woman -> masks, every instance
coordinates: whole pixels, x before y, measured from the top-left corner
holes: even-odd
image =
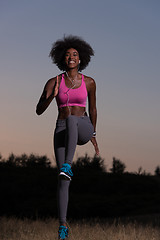
[[[80,73],[83,69],[85,69],[94,53],[94,52],[90,45],[81,38],[74,36],[69,36],[55,42],[52,47],[50,54],[50,56],[53,61],[63,73],[47,81],[42,94],[36,108],[36,113],[39,115],[45,111],[54,98],[56,98],[58,109],[58,116],[54,136],[54,148],[57,165],[59,171],[58,192],[58,198],[59,220],[60,224],[59,231],[59,239],[66,239],[68,236],[68,230],[66,222],[66,218],[68,202],[68,192],[70,181],[73,175],[71,166],[77,143],[79,145],[86,144],[90,139],[94,147],[96,154],[99,155],[99,150],[96,138],[96,122],[97,118],[96,101],[96,85],[94,79],[91,78]],[[88,97],[89,117],[87,116],[86,109],[86,101]]]

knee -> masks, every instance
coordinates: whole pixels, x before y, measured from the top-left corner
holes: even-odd
[[[91,137],[86,137],[88,138],[78,138],[77,146],[78,145],[84,145],[90,141]]]

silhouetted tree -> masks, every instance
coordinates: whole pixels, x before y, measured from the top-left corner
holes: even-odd
[[[12,153],[11,153],[6,161],[6,165],[10,166],[13,167],[11,166],[16,166],[16,164],[15,160],[16,156]]]
[[[113,158],[112,168],[109,170],[114,174],[123,174],[126,167],[124,163],[114,157]]]
[[[30,154],[29,158],[28,156],[27,167],[32,167],[36,166],[43,167],[48,167],[46,168],[50,167],[51,163],[49,158],[45,155],[44,156],[40,156],[32,154]]]
[[[25,154],[23,154],[19,156],[17,156],[12,153],[11,153],[6,161],[6,165],[16,167],[45,167],[47,168],[51,166],[51,164],[50,160],[46,155],[42,156],[31,154],[28,156]]]
[[[160,166],[157,166],[155,170],[155,174],[156,176],[160,176]]]
[[[89,155],[86,152],[85,156],[81,157],[77,157],[79,158],[74,162],[72,167],[74,168],[78,168],[80,171],[80,169],[84,169],[88,170],[86,169],[93,170],[103,172],[105,171],[104,161],[105,160],[100,157],[101,156],[94,155],[94,157],[87,156]]]
[[[0,166],[4,166],[5,162],[5,158],[4,160],[2,156],[0,152]]]
[[[103,172],[107,171],[104,164],[104,159],[103,159],[99,156],[98,156],[95,154],[92,160],[92,165],[94,169],[95,167],[95,169],[100,171]]]
[[[137,174],[139,175],[142,174],[142,170],[143,170],[141,166],[138,168],[138,170]]]

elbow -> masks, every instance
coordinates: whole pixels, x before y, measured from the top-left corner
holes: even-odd
[[[42,114],[41,113],[37,111],[36,112],[36,113],[38,116]]]
[[[40,112],[36,110],[36,114],[38,115],[42,115],[41,114]]]
[[[36,108],[36,114],[38,115],[40,115],[44,112],[40,111],[40,110],[37,106]]]

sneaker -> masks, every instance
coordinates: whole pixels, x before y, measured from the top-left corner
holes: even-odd
[[[71,180],[71,178],[73,175],[71,167],[68,163],[64,163],[62,166],[62,168],[60,170],[60,174],[58,175],[62,175],[66,177],[70,180]]]
[[[64,240],[68,238],[68,228],[62,225],[59,227],[58,235],[60,240]]]

